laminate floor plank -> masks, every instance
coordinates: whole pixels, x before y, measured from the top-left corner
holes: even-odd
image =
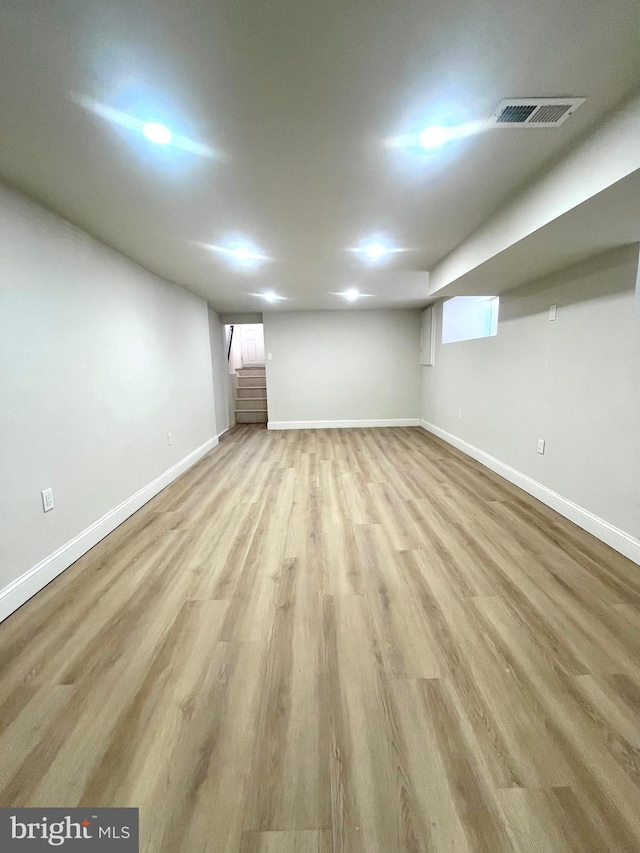
[[[632,770],[612,745],[615,735],[614,721],[610,720],[605,731],[572,688],[571,677],[560,670],[551,670],[501,601],[486,599],[478,602],[485,617],[486,630],[494,635],[511,667],[531,693],[546,710],[546,728],[572,774],[571,789],[588,810],[597,826],[616,840],[613,849],[632,850],[640,830],[640,817],[636,803],[629,799],[629,791],[633,791],[635,797],[639,790]]]
[[[276,831],[256,832],[248,831],[243,834],[243,841],[241,853],[325,853],[326,849],[325,833],[315,830],[308,831]]]
[[[231,429],[218,446],[0,625],[0,806],[138,806],[143,853],[635,853],[640,849],[640,568],[509,483],[421,429],[268,431],[256,424]]]
[[[577,800],[570,788],[539,788],[535,789],[513,789],[499,791],[497,797],[506,821],[512,831],[518,850],[522,853],[555,853],[560,850],[575,853],[607,853],[610,849],[597,830],[589,815]]]

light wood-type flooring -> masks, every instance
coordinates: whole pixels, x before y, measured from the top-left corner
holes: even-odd
[[[441,853],[591,853],[640,851],[640,568],[514,487],[419,428],[272,432],[252,425],[234,429],[219,446],[0,626],[0,806],[138,806],[141,820],[141,850],[150,853],[387,853],[430,851]]]

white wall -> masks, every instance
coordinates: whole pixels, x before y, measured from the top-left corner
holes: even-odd
[[[216,312],[209,308],[209,321],[211,356],[216,423],[218,436],[225,432],[235,422],[229,409],[230,389],[229,390],[230,381],[226,351],[225,328]]]
[[[10,584],[145,486],[216,436],[207,305],[201,298],[157,278],[19,194],[0,186],[0,577],[0,598]],[[52,486],[56,508],[44,515],[39,491]],[[173,446],[168,446],[167,433],[173,434]]]
[[[502,295],[497,337],[447,344],[441,344],[442,302],[438,307],[436,366],[422,368],[423,380],[422,419],[501,461],[636,539],[640,539],[640,317],[634,297],[638,257],[638,247],[626,247]],[[538,437],[547,441],[544,456],[535,451]],[[557,320],[549,322],[549,306],[557,303]]]
[[[403,421],[419,419],[420,409],[420,312],[406,310],[345,310],[339,311],[277,312],[263,314],[265,350],[273,356],[266,363],[269,423],[272,428],[321,425],[328,426],[340,421]]]

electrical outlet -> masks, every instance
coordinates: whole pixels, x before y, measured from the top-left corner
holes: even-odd
[[[167,437],[168,445],[171,446],[172,446],[173,442],[172,435],[171,431],[167,433]]]
[[[461,410],[460,408],[458,415],[458,419],[461,420],[462,420],[463,416],[462,408]]]
[[[271,361],[272,359],[272,353],[268,353],[267,356],[267,360]]]
[[[537,452],[540,454],[544,454],[545,450],[545,440],[543,439],[538,439],[537,446]]]
[[[52,488],[49,488],[42,491],[41,494],[43,507],[43,511],[46,513],[54,508],[54,501]]]
[[[556,320],[557,312],[557,306],[558,305],[554,304],[550,306],[549,313],[549,319],[550,321],[554,321]]]

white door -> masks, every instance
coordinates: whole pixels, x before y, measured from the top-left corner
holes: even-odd
[[[265,362],[263,328],[262,324],[257,324],[253,325],[242,325],[242,359],[243,367],[264,366]]]

